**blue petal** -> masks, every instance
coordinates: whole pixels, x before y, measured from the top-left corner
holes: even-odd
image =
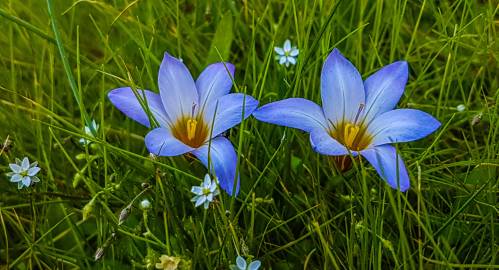
[[[22,180],[24,178],[19,174],[13,174],[10,179],[10,182],[18,182]]]
[[[31,167],[33,168],[29,168],[28,171],[28,176],[35,176],[40,170],[40,168],[38,167]]]
[[[372,148],[367,149],[360,152],[371,164],[375,168],[378,173],[392,188],[397,189],[400,187],[400,191],[406,191],[410,187],[410,183],[408,174],[406,168],[402,159],[397,155],[395,147],[391,145],[383,145]]]
[[[115,107],[125,114],[127,116],[145,126],[150,127],[149,117],[144,110],[132,89],[129,87],[124,87],[122,88],[114,89],[108,93],[108,97]],[[146,90],[137,90],[138,95],[148,107],[152,115],[158,122],[162,126],[166,126],[169,121],[163,106],[159,95],[153,92]]]
[[[288,56],[287,59],[288,62],[294,65],[296,64],[296,59],[294,57]]]
[[[166,112],[170,119],[174,122],[180,117],[184,115],[191,115],[193,110],[198,104],[198,94],[195,83],[188,69],[182,62],[166,53],[161,64],[158,77],[158,84],[160,91],[160,96]]]
[[[30,163],[28,158],[26,156],[22,161],[21,166],[23,171],[27,171],[30,167]]]
[[[199,105],[201,109],[207,104],[211,104],[215,100],[229,93],[232,86],[232,79],[234,76],[235,68],[233,64],[229,63],[214,63],[205,68],[196,81],[196,85],[199,96]]]
[[[191,192],[197,195],[201,195],[203,192],[202,187],[198,186],[194,186],[191,188]]]
[[[258,260],[254,260],[256,261],[251,262],[248,267],[249,270],[258,270],[261,265],[261,262]]]
[[[404,91],[408,76],[408,66],[406,61],[398,61],[384,67],[369,77],[367,79],[364,84],[366,93],[366,106],[365,110],[368,116],[368,120],[373,118],[378,115],[393,109],[397,104]]]
[[[283,49],[285,52],[289,52],[291,49],[291,44],[290,40],[286,40],[284,43]]]
[[[31,182],[31,178],[29,176],[25,176],[22,180],[22,184],[27,187],[29,187]]]
[[[208,152],[210,152],[210,167],[209,169],[210,173],[214,173],[219,180],[220,187],[230,195],[232,195],[233,186],[236,174],[237,156],[235,151],[230,141],[224,137],[220,136],[211,140],[211,149],[209,149],[209,142],[192,152],[208,169]],[[236,196],[239,191],[239,175],[237,179]]]
[[[195,207],[197,207],[204,203],[206,200],[206,196],[202,195],[201,197],[200,195],[195,203]]]
[[[207,105],[207,106],[203,113],[205,120],[209,127],[213,126],[212,138],[242,122],[242,113],[244,107],[244,119],[250,116],[257,107],[259,102],[253,98],[253,97],[239,93],[234,93],[232,94],[224,95],[213,102]]]
[[[336,156],[345,155],[349,154],[348,150],[343,145],[333,138],[330,135],[326,130],[322,128],[318,128],[313,130],[310,135],[310,139],[313,150],[321,154],[328,155]]]
[[[278,54],[282,56],[283,55],[285,54],[284,50],[282,48],[278,47],[274,47],[274,51]]]
[[[12,172],[17,173],[21,173],[22,169],[23,168],[19,165],[14,163],[10,163],[9,166],[12,171]]]
[[[285,56],[281,56],[279,60],[279,64],[281,64],[281,65],[285,63],[286,63],[287,57]]]
[[[238,268],[242,270],[246,270],[247,265],[246,262],[243,257],[239,256],[237,256],[236,260],[236,264]]]
[[[211,179],[209,175],[210,174],[206,174],[204,178],[203,185],[202,183],[203,188],[210,188],[211,186]]]
[[[253,116],[260,121],[299,129],[310,133],[313,129],[320,128],[325,129],[328,125],[321,107],[315,103],[309,100],[300,98],[290,98],[267,104],[254,111]]]
[[[295,48],[293,48],[290,53],[289,55],[293,57],[294,57],[298,56],[299,52],[299,50]]]
[[[377,117],[369,124],[368,129],[369,133],[372,134],[373,138],[371,145],[376,146],[390,143],[405,142],[416,140],[427,136],[436,130],[441,125],[440,122],[430,115],[422,111],[411,109],[397,109],[395,110],[389,111],[382,114]]]
[[[321,77],[321,94],[325,116],[335,124],[345,120],[353,122],[362,104],[365,104],[365,93],[362,79],[359,73],[352,63],[347,60],[336,48],[328,57],[323,65]]]
[[[153,130],[148,133],[145,138],[145,142],[146,146],[150,153],[160,156],[174,156],[181,155],[190,151],[195,150],[180,141],[172,135],[170,129],[160,127]]]

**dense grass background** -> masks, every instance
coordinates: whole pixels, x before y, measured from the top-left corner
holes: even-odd
[[[39,0],[2,0],[0,4],[0,135],[1,144],[0,164],[0,269],[124,269],[153,267],[162,253],[183,258],[182,264],[197,269],[226,269],[235,262],[236,254],[261,259],[264,269],[396,269],[499,268],[498,168],[499,112],[499,46],[497,13],[499,6],[494,0],[433,1],[429,0],[357,1],[317,1],[283,0],[255,1],[198,0],[156,1],[151,0],[77,1],[54,0],[53,11],[49,15],[47,2]],[[198,184],[207,170],[190,156],[150,159],[142,141],[147,129],[128,119],[112,106],[105,96],[109,90],[121,86],[132,85],[157,91],[157,70],[164,51],[183,59],[195,78],[208,63],[222,59],[236,64],[235,91],[250,93],[263,104],[287,97],[305,97],[320,103],[320,72],[324,58],[336,46],[359,68],[364,78],[392,61],[403,59],[409,62],[410,78],[399,107],[420,109],[435,115],[443,126],[432,136],[416,142],[397,145],[411,175],[411,189],[404,194],[390,189],[367,163],[357,163],[353,170],[339,174],[330,159],[312,152],[306,133],[258,122],[252,117],[227,134],[238,152],[242,184],[241,194],[234,200],[225,194],[207,211],[192,205],[190,187]],[[42,171],[40,184],[20,191],[4,174],[16,156],[39,161]],[[288,69],[277,64],[273,50],[288,38],[301,49],[297,65]],[[101,127],[89,148],[78,145],[86,119],[95,119]],[[126,221],[118,227],[118,214],[129,204],[134,205]],[[152,201],[152,210],[145,212],[137,205],[144,197]],[[103,248],[105,254],[97,263],[93,257],[98,248]],[[460,103],[467,107],[462,113],[455,109]]]

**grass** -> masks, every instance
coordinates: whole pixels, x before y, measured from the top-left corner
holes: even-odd
[[[396,0],[316,1],[280,0],[258,1],[151,1],[120,1],[5,0],[0,3],[0,141],[0,269],[152,269],[161,254],[181,257],[184,269],[228,269],[238,254],[260,260],[264,269],[466,269],[499,268],[498,168],[499,160],[499,72],[498,4],[491,0],[419,1]],[[195,76],[210,62],[225,60],[236,64],[235,91],[249,93],[263,104],[288,97],[304,97],[320,103],[320,72],[324,59],[335,46],[359,68],[364,78],[386,64],[402,58],[409,63],[410,74],[405,93],[398,106],[423,110],[434,115],[443,123],[436,133],[419,141],[397,145],[411,176],[411,189],[405,193],[391,190],[367,163],[357,162],[352,170],[339,174],[329,158],[311,151],[308,135],[300,131],[259,122],[250,118],[226,134],[237,150],[242,183],[241,194],[235,199],[225,194],[207,211],[192,205],[190,187],[199,183],[207,170],[190,156],[151,159],[142,141],[147,129],[128,119],[112,106],[105,96],[109,90],[128,85],[158,91],[157,70],[164,51],[181,58]],[[38,185],[21,190],[7,180],[8,164],[23,155],[39,162],[42,169]],[[301,49],[297,65],[287,69],[275,62],[273,48],[288,38]],[[85,135],[82,127],[94,118],[100,125],[94,137]],[[125,223],[118,225],[118,216],[128,205],[132,206]],[[138,205],[146,197],[152,202],[152,210],[142,211]],[[83,147],[77,142],[82,136],[94,142],[88,147]],[[104,251],[101,259],[94,261],[97,250]],[[467,108],[460,113],[455,107],[463,103]]]

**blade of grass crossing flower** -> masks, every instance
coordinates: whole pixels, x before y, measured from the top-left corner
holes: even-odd
[[[91,121],[85,109],[81,100],[81,94],[79,90],[69,64],[65,50],[60,34],[57,21],[54,14],[53,5],[53,0],[47,0],[48,15],[49,15],[53,32],[55,37],[56,45],[58,49],[64,69],[67,78],[74,97],[79,107],[80,112],[86,126],[88,126],[93,134],[96,135],[96,131],[91,123]]]

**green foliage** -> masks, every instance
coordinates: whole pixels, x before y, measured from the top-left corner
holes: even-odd
[[[261,259],[263,269],[400,269],[499,268],[498,170],[499,112],[499,39],[497,33],[497,3],[491,0],[421,1],[394,0],[318,1],[277,0],[261,1],[196,0],[30,1],[4,0],[0,3],[0,181],[0,269],[153,269],[162,254],[179,258],[184,269],[228,269],[238,254],[250,260]],[[195,78],[208,63],[222,59],[236,65],[235,91],[249,93],[263,104],[287,97],[304,97],[320,103],[320,72],[324,59],[335,46],[359,68],[364,78],[386,64],[402,58],[409,63],[410,77],[399,107],[421,109],[434,115],[444,124],[434,135],[416,142],[397,145],[411,175],[411,189],[404,194],[390,189],[367,163],[357,161],[350,171],[339,174],[330,158],[313,153],[307,135],[299,131],[262,123],[250,118],[226,134],[237,149],[242,184],[241,194],[234,200],[223,193],[208,211],[191,204],[190,186],[199,184],[207,169],[190,156],[167,158],[150,157],[142,142],[147,129],[128,119],[112,106],[105,96],[109,90],[122,86],[130,86],[157,91],[157,70],[164,51],[183,59]],[[21,191],[5,177],[9,162],[24,155],[39,162],[41,183]],[[288,38],[300,49],[297,65],[287,69],[277,64],[272,48]],[[84,133],[83,126],[93,118],[100,125],[93,136]],[[142,210],[138,204],[146,198],[152,203],[151,209]],[[87,147],[78,143],[81,137],[93,141]],[[119,226],[119,215],[127,208],[123,223]],[[461,113],[456,108],[460,103],[467,107]]]

